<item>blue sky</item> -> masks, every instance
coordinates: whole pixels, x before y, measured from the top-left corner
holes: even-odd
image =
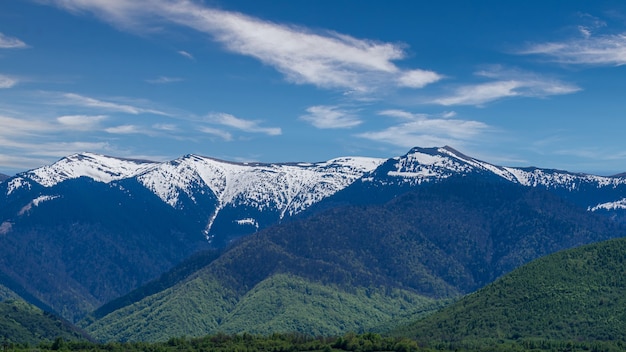
[[[10,174],[44,165],[70,154],[85,151],[122,157],[168,160],[191,153],[235,161],[320,161],[344,155],[390,157],[406,153],[412,147],[450,146],[488,162],[510,166],[537,166],[608,175],[626,171],[626,5],[621,1],[405,1],[332,0],[300,1],[189,0],[13,0],[0,2],[0,172]]]

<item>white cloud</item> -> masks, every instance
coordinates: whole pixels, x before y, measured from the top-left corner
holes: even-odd
[[[32,135],[44,132],[54,131],[58,129],[58,127],[45,121],[32,119],[23,119],[0,115],[0,136],[5,136],[12,137],[18,135]]]
[[[378,114],[383,116],[387,116],[405,119],[405,120],[426,119],[433,117],[450,118],[456,116],[456,112],[452,111],[447,111],[437,115],[419,114],[409,112],[397,109],[390,109],[388,110],[384,110],[379,112]]]
[[[54,157],[60,157],[69,155],[74,153],[87,151],[96,152],[100,152],[113,151],[113,149],[108,142],[97,142],[76,141],[72,142],[58,142],[44,143],[37,145],[37,148],[41,148],[43,150],[32,150],[33,155],[38,155]]]
[[[521,82],[515,81],[498,81],[492,82],[463,86],[456,89],[453,95],[435,99],[434,102],[441,105],[481,105],[488,102],[502,98],[516,96],[520,94],[516,89],[521,88]]]
[[[110,127],[105,129],[106,132],[113,134],[132,134],[145,133],[146,131],[135,125],[118,125],[120,126]]]
[[[429,115],[425,114],[419,114],[411,113],[406,111],[395,109],[388,109],[390,110],[385,110],[381,111],[378,113],[379,115],[393,117],[400,118],[408,120],[412,120],[416,118],[425,118]]]
[[[448,112],[433,116],[425,114],[417,114],[399,110],[387,110],[379,112],[380,115],[401,118],[403,122],[379,131],[374,131],[357,134],[358,137],[385,143],[405,148],[410,148],[416,146],[435,146],[452,145],[459,146],[478,137],[484,132],[489,129],[489,126],[481,122],[477,121],[454,119],[450,119]]]
[[[589,39],[591,37],[591,33],[592,34],[590,29],[584,26],[579,26],[578,29],[580,33],[585,39]]]
[[[1,75],[0,73],[0,89],[4,89],[13,87],[14,86],[18,83],[18,80],[14,78],[5,75]]]
[[[0,33],[0,49],[14,49],[27,48],[28,46],[22,41],[16,38],[5,35],[2,33]]]
[[[199,131],[203,133],[216,136],[221,138],[226,141],[230,141],[233,139],[232,135],[228,132],[218,129],[210,127],[204,126],[203,126],[199,128]]]
[[[543,55],[558,63],[569,64],[620,66],[626,64],[626,33],[609,35],[593,36],[591,31],[585,27],[578,28],[583,37],[557,42],[553,42],[537,43],[529,45],[526,49],[519,51],[518,54],[529,55]]]
[[[306,109],[308,114],[300,117],[301,120],[306,121],[310,123],[317,128],[322,129],[332,129],[351,128],[359,125],[363,122],[351,112],[340,108],[336,106],[313,106]]]
[[[101,121],[105,120],[108,117],[104,115],[65,115],[57,118],[58,122],[65,127],[75,130],[91,130],[97,127]]]
[[[170,132],[177,131],[179,130],[177,126],[173,124],[168,124],[162,123],[160,124],[154,124],[152,127],[153,129],[158,130]]]
[[[159,78],[146,80],[146,82],[153,84],[165,84],[179,82],[183,81],[183,78],[173,77],[160,76]]]
[[[5,168],[10,168],[17,172],[22,171],[47,164],[61,157],[75,153],[84,151],[103,152],[111,150],[110,145],[106,142],[94,142],[80,141],[68,142],[44,141],[49,136],[44,133],[49,130],[49,126],[42,126],[36,131],[32,130],[29,132],[36,132],[36,135],[31,135],[27,136],[21,135],[2,135],[0,126],[0,145],[3,151],[12,150],[11,154],[0,154],[0,164]]]
[[[182,50],[178,51],[177,52],[177,53],[184,57],[185,57],[191,60],[195,60],[195,57],[190,53],[186,51]]]
[[[215,113],[208,115],[208,121],[225,126],[231,127],[245,132],[254,133],[261,133],[266,134],[272,136],[281,135],[283,131],[279,128],[275,127],[262,127],[259,125],[261,121],[255,120],[247,120],[239,118],[229,114],[223,113]]]
[[[118,112],[135,115],[148,113],[160,115],[169,116],[167,113],[157,110],[139,107],[127,104],[101,100],[72,93],[64,93],[57,102],[58,104],[79,106],[83,107],[92,108],[97,110]]]
[[[559,95],[575,93],[581,89],[577,86],[531,73],[514,70],[506,70],[497,66],[490,69],[477,72],[477,76],[493,79],[493,81],[482,83],[466,85],[457,87],[451,95],[446,96],[434,99],[434,103],[447,106],[452,105],[480,105],[497,100],[509,97],[545,97],[553,95]]]
[[[300,84],[312,84],[322,88],[341,89],[364,93],[390,86],[416,88],[441,80],[442,76],[432,71],[418,69],[404,70],[396,66],[392,61],[404,59],[406,55],[402,45],[357,38],[330,31],[316,33],[306,28],[279,24],[251,17],[244,14],[213,9],[191,1],[176,0],[172,1],[156,0],[138,2],[122,0],[93,1],[79,0],[49,0],[49,2],[73,12],[90,12],[121,28],[134,31],[148,30],[153,22],[177,24],[209,35],[232,52],[253,57],[283,73],[289,81]],[[186,52],[179,50],[179,54],[189,57]]]
[[[432,71],[427,71],[416,69],[414,70],[406,71],[399,75],[398,80],[400,86],[411,88],[421,88],[427,85],[438,81],[444,77]]]

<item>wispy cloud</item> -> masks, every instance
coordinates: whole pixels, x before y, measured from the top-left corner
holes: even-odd
[[[341,108],[337,106],[325,106],[322,105],[318,106],[313,106],[306,109],[308,114],[301,116],[300,119],[307,122],[320,129],[332,129],[351,128],[359,125],[363,122],[352,112]]]
[[[223,130],[205,126],[203,126],[199,128],[200,132],[211,135],[219,137],[224,140],[226,141],[230,141],[234,138],[231,136],[233,135],[228,132]]]
[[[580,27],[581,37],[571,39],[564,41],[548,42],[531,44],[526,48],[518,52],[518,54],[527,55],[542,55],[547,57],[552,61],[565,64],[600,65],[620,66],[626,64],[626,33],[615,34],[607,35],[593,36],[592,32],[586,27]]]
[[[120,125],[118,126],[110,127],[105,129],[106,133],[117,134],[143,134],[147,133],[147,131],[135,125]]]
[[[107,142],[76,141],[72,142],[53,142],[40,144],[36,147],[44,149],[42,150],[31,151],[32,155],[38,155],[56,157],[66,156],[73,153],[87,151],[97,152],[118,151]]]
[[[224,11],[207,7],[195,2],[179,0],[170,1],[158,0],[131,2],[124,0],[95,1],[73,0],[49,0],[48,2],[76,13],[90,12],[120,28],[138,32],[156,22],[174,24],[190,28],[209,35],[231,52],[253,57],[283,73],[290,82],[301,84],[312,84],[322,88],[339,89],[358,92],[369,92],[385,87],[400,87],[419,88],[442,79],[441,75],[432,71],[420,69],[404,70],[395,65],[393,61],[405,59],[404,45],[356,38],[332,31],[316,32],[302,27],[273,23],[239,13]],[[178,51],[183,56],[186,52]]]
[[[19,135],[33,135],[58,129],[55,125],[43,120],[31,119],[23,119],[7,116],[0,115],[0,136],[13,137]]]
[[[95,109],[95,110],[117,112],[135,115],[142,114],[154,114],[158,115],[169,116],[169,114],[158,110],[147,108],[139,107],[123,103],[111,101],[107,101],[72,93],[63,93],[56,102],[58,104],[65,105],[78,106]]]
[[[182,56],[188,58],[186,59],[194,60],[195,62],[195,57],[190,53],[186,51],[182,50],[176,52]]]
[[[18,80],[14,78],[4,75],[0,74],[0,89],[4,89],[13,87],[14,86],[18,83]]]
[[[402,119],[402,122],[379,131],[374,131],[357,134],[358,137],[365,138],[371,140],[405,148],[410,148],[416,146],[434,146],[453,145],[457,146],[462,145],[476,138],[491,128],[487,125],[478,121],[455,119],[451,118],[454,114],[449,112],[445,112],[439,115],[417,114],[401,110],[386,110],[379,112],[379,115],[393,117]]]
[[[492,79],[492,81],[482,83],[459,86],[455,88],[452,94],[434,99],[432,102],[438,104],[447,106],[454,105],[482,105],[497,100],[510,97],[544,97],[574,93],[580,90],[580,87],[551,78],[532,73],[516,70],[508,70],[497,66],[489,69],[476,72],[476,76]]]
[[[85,141],[94,136],[82,132],[86,127],[80,120],[84,119],[77,116],[64,116],[50,120],[28,116],[19,118],[15,117],[0,115],[0,164],[3,168],[21,171],[51,162],[51,158],[56,158],[73,153],[87,150],[97,152],[111,151],[111,146],[106,142]],[[59,136],[71,134],[75,140],[61,142]],[[11,156],[11,155],[20,155],[19,159]]]
[[[26,44],[22,41],[16,38],[5,35],[2,33],[0,33],[0,49],[17,49],[26,48],[29,46]]]
[[[57,122],[58,122],[65,127],[75,130],[91,130],[97,127],[101,121],[105,120],[108,117],[104,115],[65,115],[57,118]]]
[[[214,113],[208,115],[208,120],[213,123],[234,128],[245,132],[254,133],[259,133],[266,134],[272,136],[281,135],[282,133],[281,128],[275,127],[264,127],[260,126],[261,121],[257,120],[249,120],[238,118],[230,114],[222,113]]]
[[[163,131],[171,132],[178,131],[178,127],[174,124],[160,123],[158,124],[154,124],[152,127],[153,129]]]
[[[171,77],[161,76],[155,79],[149,79],[145,81],[152,84],[165,84],[179,82],[183,81],[183,79],[178,77]]]
[[[528,55],[539,55],[547,57],[550,60],[558,63],[575,65],[618,66],[626,64],[626,32],[621,33],[605,34],[597,35],[597,31],[607,26],[607,23],[596,17],[582,12],[579,16],[583,23],[577,27],[578,32],[578,36],[559,41],[528,44],[525,48],[517,52],[517,54]]]
[[[9,154],[4,154],[0,151],[0,164],[4,168],[13,170],[16,172],[20,172],[47,164],[63,156],[78,152],[88,151],[106,153],[104,152],[115,153],[120,151],[112,149],[108,143],[104,142],[93,142],[79,141],[77,142],[59,142],[29,143],[23,143],[13,142],[10,147],[16,152]],[[4,146],[3,151],[8,149],[0,136],[0,145]]]

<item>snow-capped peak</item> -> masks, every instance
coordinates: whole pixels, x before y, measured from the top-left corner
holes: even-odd
[[[101,182],[108,183],[112,181],[131,177],[151,168],[159,164],[154,162],[125,159],[111,157],[92,153],[78,153],[63,158],[51,165],[45,166],[20,174],[20,176],[34,181],[46,187],[51,187],[66,180],[83,177],[88,177],[96,181]]]
[[[505,168],[490,164],[467,156],[457,151],[449,146],[438,148],[414,148],[404,156],[397,158],[392,170],[387,171],[388,176],[399,177],[410,183],[420,183],[427,181],[444,179],[457,174],[465,174],[476,171],[489,172],[511,181],[515,179],[514,175]]]
[[[236,163],[195,155],[189,155],[169,163],[165,163],[138,176],[139,181],[172,206],[176,206],[181,194],[186,194],[189,198],[194,199],[194,188],[205,184],[213,193],[217,199],[220,207],[236,202],[248,205],[262,210],[267,207],[279,209],[290,214],[296,213],[325,197],[345,187],[367,172],[371,171],[380,165],[385,159],[358,157],[345,157],[318,163]]]

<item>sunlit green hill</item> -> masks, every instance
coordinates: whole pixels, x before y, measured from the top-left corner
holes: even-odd
[[[19,299],[10,299],[0,302],[0,343],[26,344],[35,345],[41,342],[50,341],[60,338],[67,340],[88,340],[87,335],[77,329],[69,323],[34,306]]]
[[[580,341],[626,341],[626,237],[565,251],[544,257],[522,267],[437,313],[395,331],[397,335],[408,336],[421,340],[450,341],[542,339]]]

